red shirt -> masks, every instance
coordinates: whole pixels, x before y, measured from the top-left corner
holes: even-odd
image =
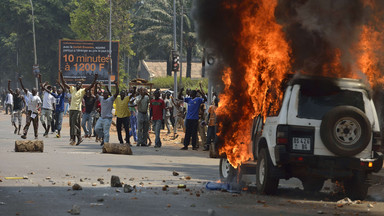
[[[163,111],[165,108],[165,104],[163,100],[159,98],[160,99],[152,99],[150,102],[150,107],[152,110],[152,120],[162,120],[163,118]]]

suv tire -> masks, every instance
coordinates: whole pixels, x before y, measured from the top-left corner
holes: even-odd
[[[369,121],[364,113],[359,109],[355,107],[349,106],[339,106],[334,108],[324,115],[321,125],[320,130],[320,135],[323,142],[326,147],[332,152],[337,155],[342,156],[351,156],[355,155],[359,153],[365,149],[369,143],[371,139],[372,133]]]
[[[233,167],[229,162],[227,158],[220,158],[220,163],[219,167],[220,173],[220,178],[221,182],[228,183],[240,183],[241,181],[242,175],[241,168],[240,170]]]
[[[301,180],[304,190],[304,191],[313,192],[319,192],[323,187],[325,180],[323,179],[315,178],[305,177],[307,178],[302,178]]]
[[[344,186],[346,194],[350,199],[355,200],[363,200],[367,197],[368,191],[368,189],[370,185],[368,182],[367,174],[365,172],[359,171],[355,171],[353,175],[354,176],[349,179],[345,179],[344,182]]]
[[[256,167],[256,182],[257,188],[260,193],[267,194],[275,194],[277,190],[279,182],[279,178],[275,177],[273,174],[273,168],[274,168],[268,152],[266,148],[262,148],[258,156],[258,159]]]

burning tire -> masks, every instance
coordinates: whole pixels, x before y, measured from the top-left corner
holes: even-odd
[[[269,155],[269,153],[266,148],[262,148],[260,151],[256,167],[256,182],[257,188],[260,193],[269,194],[275,194],[277,190],[279,182],[279,178],[278,178],[273,175],[273,165]]]
[[[242,174],[241,169],[239,172],[239,169],[235,169],[229,162],[227,158],[220,158],[220,169],[219,167],[220,173],[220,179],[222,182],[229,183],[240,183],[241,181]]]
[[[323,119],[321,124],[320,131],[321,138],[325,146],[332,152],[337,155],[342,156],[352,156],[357,154],[364,150],[370,142],[372,133],[369,121],[364,113],[360,109],[350,106],[339,106],[334,108],[324,115]]]
[[[370,184],[369,185],[367,175],[365,172],[359,171],[355,171],[353,176],[349,179],[344,180],[344,186],[347,196],[353,200],[363,200],[366,198]]]
[[[324,179],[312,178],[302,178],[301,180],[304,190],[304,191],[313,192],[319,192],[323,187],[325,181]]]

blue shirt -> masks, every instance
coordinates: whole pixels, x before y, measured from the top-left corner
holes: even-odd
[[[56,105],[56,109],[55,112],[64,112],[64,107],[65,93],[60,94],[60,95],[54,93],[50,93],[57,99],[56,103],[57,101]]]
[[[191,98],[184,98],[184,103],[185,101],[188,105],[188,109],[186,117],[186,119],[199,119],[199,109],[201,104],[204,103],[204,99],[199,97],[197,97],[193,99]]]

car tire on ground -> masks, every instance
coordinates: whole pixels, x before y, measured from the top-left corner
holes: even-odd
[[[329,111],[327,114],[325,114],[322,120],[320,131],[321,138],[325,146],[332,152],[337,155],[342,156],[352,156],[357,154],[364,150],[367,146],[371,140],[372,132],[369,121],[364,113],[359,109],[355,107],[349,106],[338,106]]]
[[[323,187],[325,180],[323,179],[318,178],[314,178],[306,177],[307,178],[302,178],[300,179],[302,183],[304,190],[304,191],[313,192],[320,192]]]
[[[366,173],[362,171],[355,171],[353,175],[353,177],[344,180],[344,187],[346,194],[350,199],[355,200],[363,200],[367,197],[368,191],[368,189],[370,185],[368,181],[368,178]]]
[[[242,176],[241,170],[234,168],[229,162],[227,158],[220,158],[220,163],[219,167],[220,173],[220,178],[221,182],[228,183],[239,183],[241,180],[241,174]]]
[[[279,178],[278,178],[273,175],[273,168],[274,168],[267,149],[263,147],[260,151],[257,162],[256,169],[256,183],[258,191],[263,194],[275,194],[277,191],[278,186],[279,182]]]

